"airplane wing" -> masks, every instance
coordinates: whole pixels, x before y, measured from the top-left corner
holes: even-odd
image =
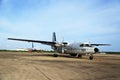
[[[48,45],[52,45],[57,44],[55,42],[45,41],[34,40],[22,39],[10,38],[7,39],[10,40],[15,40],[19,41],[32,42],[39,43]]]
[[[110,44],[90,44],[93,46],[110,46]]]

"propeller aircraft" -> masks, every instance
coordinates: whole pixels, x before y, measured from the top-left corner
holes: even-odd
[[[61,43],[57,42],[56,37],[56,35],[54,31],[53,34],[52,41],[46,41],[36,40],[22,39],[12,38],[8,38],[8,40],[15,40],[20,41],[33,42],[31,43],[35,42],[33,43],[39,43],[51,46],[52,49],[57,52],[63,54],[70,54],[71,56],[82,57],[82,55],[86,55],[90,57],[89,58],[91,61],[93,58],[93,54],[98,53],[100,52],[98,48],[94,47],[97,46],[108,46],[111,44],[92,44],[89,42],[85,42],[71,43],[66,42],[62,41]],[[52,56],[56,57],[59,55],[56,53]]]

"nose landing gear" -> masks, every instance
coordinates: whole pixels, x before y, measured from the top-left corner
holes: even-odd
[[[93,55],[91,53],[89,56],[89,60],[93,60]]]

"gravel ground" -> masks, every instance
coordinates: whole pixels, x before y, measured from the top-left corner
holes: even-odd
[[[94,60],[88,60],[88,58],[86,57],[81,58],[83,59],[75,58],[71,57],[67,55],[60,55],[56,59],[54,56],[53,58],[51,53],[39,53],[17,52],[0,52],[0,80],[120,80],[120,55],[112,55],[108,54],[102,55],[98,54],[94,56]]]

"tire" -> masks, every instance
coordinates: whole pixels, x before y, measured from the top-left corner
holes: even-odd
[[[93,60],[93,56],[89,56],[89,60]]]
[[[57,54],[53,54],[54,57],[58,57],[58,55]]]

